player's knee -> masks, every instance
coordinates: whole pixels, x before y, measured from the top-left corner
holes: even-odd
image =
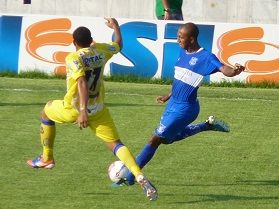
[[[55,122],[50,119],[49,119],[44,110],[41,112],[41,122],[45,125],[51,125],[49,126],[54,125],[55,125]]]
[[[109,150],[114,151],[116,146],[120,144],[124,145],[123,144],[120,140],[119,140],[115,140],[117,141],[107,142],[105,144],[106,146]]]
[[[46,114],[45,111],[45,107],[41,112],[41,118],[48,120],[49,119]],[[51,105],[53,101],[48,101],[50,102],[47,102],[46,106],[50,106]]]
[[[40,115],[42,119],[48,120],[49,119],[46,114],[44,109],[42,110]]]
[[[48,126],[54,126],[55,124],[55,122],[49,119],[47,119],[41,118],[41,123]]]
[[[149,141],[148,143],[152,146],[154,147],[158,147],[162,142],[162,140],[159,136],[153,135]]]
[[[49,106],[51,105],[53,101],[49,101],[49,103],[48,101],[46,105]]]

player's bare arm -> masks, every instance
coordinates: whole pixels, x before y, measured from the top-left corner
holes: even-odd
[[[121,50],[122,47],[122,37],[119,25],[116,19],[114,18],[105,18],[106,21],[107,19],[106,25],[110,28],[114,30],[115,38],[114,42],[116,42],[119,46]]]
[[[229,77],[233,77],[237,75],[238,75],[245,70],[245,67],[237,63],[236,63],[234,68],[233,68],[229,66],[225,65],[220,68],[220,70],[225,76]]]
[[[80,104],[79,115],[77,119],[77,123],[80,128],[80,129],[85,128],[88,126],[88,120],[87,105],[89,96],[87,82],[85,78],[85,76],[82,76],[77,79],[78,84],[78,91],[80,100]]]

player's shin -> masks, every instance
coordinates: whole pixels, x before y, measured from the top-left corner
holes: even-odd
[[[182,131],[172,138],[174,138],[174,141],[179,141],[191,136],[192,136],[201,132],[210,130],[210,127],[205,123],[198,123],[200,124],[190,125],[186,126]]]
[[[133,175],[137,176],[141,174],[143,174],[142,173],[133,156],[127,147],[122,144],[123,143],[118,143],[114,148],[113,152],[126,166],[133,174]]]
[[[46,161],[53,160],[53,150],[55,135],[56,131],[55,124],[53,121],[49,120],[41,119],[40,133],[41,143],[43,147],[43,160]]]
[[[150,144],[146,144],[142,150],[136,158],[136,163],[142,168],[152,159],[158,147],[155,147]],[[127,183],[131,185],[134,184],[135,178],[134,176],[130,171],[127,176]]]
[[[133,156],[130,152],[127,147],[120,143],[118,143],[114,148],[114,153],[126,166],[133,174],[136,178],[137,181],[143,190],[145,194],[149,199],[150,200],[155,200],[158,198],[158,194],[156,189],[148,179],[142,173]]]

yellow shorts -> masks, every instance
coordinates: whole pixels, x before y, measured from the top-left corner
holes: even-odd
[[[93,115],[89,115],[89,126],[91,130],[95,133],[97,137],[101,138],[103,141],[107,142],[111,142],[115,141],[119,139],[119,136],[116,128],[112,118],[109,111],[105,106],[102,110]],[[73,123],[77,120],[79,113],[75,108],[65,108],[64,105],[63,100],[55,100],[47,103],[44,109],[45,112],[49,119],[53,120],[54,122],[61,123]]]

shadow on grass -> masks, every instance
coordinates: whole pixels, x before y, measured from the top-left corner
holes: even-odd
[[[119,196],[119,193],[115,192],[117,193],[113,192],[86,192],[88,193],[83,193],[84,195],[93,196],[102,196],[100,197],[107,196]],[[131,193],[127,194],[124,195],[126,196],[135,196],[135,194]]]
[[[170,204],[191,204],[209,202],[233,201],[255,201],[268,200],[272,200],[279,201],[279,196],[242,196],[238,195],[206,194],[186,194],[186,196],[191,197],[197,197],[201,198],[198,200],[180,201],[170,202]],[[245,180],[241,181],[237,181],[236,183],[220,184],[175,184],[177,185],[171,184],[163,184],[168,186],[187,187],[215,187],[222,186],[220,187],[229,186],[278,186],[279,184],[279,180]],[[172,194],[166,194],[164,195],[170,196],[174,195]]]
[[[14,106],[12,107],[19,106],[43,106],[47,103],[6,103],[0,102],[0,107],[3,106]]]
[[[209,194],[205,195],[192,195],[190,196],[198,197],[202,197],[202,199],[200,200],[189,201],[181,202],[175,202],[175,204],[180,203],[192,204],[197,203],[211,202],[230,201],[251,201],[270,200],[279,200],[279,197],[275,196],[264,196],[266,197],[260,196],[246,196],[228,195],[220,195],[212,194]]]
[[[238,186],[242,185],[261,186],[278,186],[279,184],[279,180],[244,180],[242,181],[236,181],[235,183],[217,184],[164,184],[166,183],[162,184],[166,186],[189,187],[211,187],[228,186]]]
[[[246,185],[248,184],[249,185],[271,185],[278,186],[279,184],[279,180],[247,180],[243,181],[238,181]]]

